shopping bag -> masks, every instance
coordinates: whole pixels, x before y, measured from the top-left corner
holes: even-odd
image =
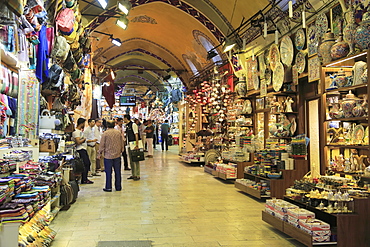
[[[49,110],[44,109],[41,113],[39,125],[40,125],[40,129],[55,129],[55,120],[56,120],[55,116],[51,116]],[[46,116],[45,114],[46,112]]]

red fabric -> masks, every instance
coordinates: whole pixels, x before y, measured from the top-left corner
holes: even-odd
[[[112,83],[111,81],[109,86],[103,86],[102,91],[103,91],[102,93],[105,98],[106,102],[107,102],[109,107],[112,109],[115,103],[115,89],[113,81]]]

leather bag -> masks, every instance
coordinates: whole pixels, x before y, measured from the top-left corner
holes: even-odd
[[[40,124],[39,122],[40,129],[55,129],[55,120],[56,120],[55,116],[51,116],[49,110],[46,109],[42,111],[40,117]]]
[[[133,162],[136,162],[145,160],[144,153],[143,151],[139,149],[137,150],[133,150],[129,149],[129,151],[130,157]]]

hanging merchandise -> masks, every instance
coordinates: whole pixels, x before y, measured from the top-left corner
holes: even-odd
[[[39,33],[39,38],[40,42],[37,49],[37,55],[36,72],[36,76],[40,81],[41,84],[47,81],[48,79],[49,73],[48,69],[49,65],[48,66],[49,60],[48,55],[49,53],[48,48],[48,44],[46,36],[46,27],[47,26],[43,25]]]
[[[64,8],[58,13],[56,19],[56,23],[58,30],[59,30],[65,34],[72,33],[74,25],[75,19],[73,10],[69,8]]]
[[[55,120],[56,120],[55,116],[51,116],[49,111],[45,109],[45,110],[42,111],[40,115],[40,120],[39,125],[40,129],[55,129]]]
[[[55,42],[53,48],[51,52],[51,57],[58,60],[58,61],[63,62],[66,60],[69,54],[70,46],[64,36],[57,36],[55,40]]]
[[[40,101],[39,83],[33,71],[31,70],[20,70],[19,75],[19,86],[18,107],[18,111],[26,114],[18,114],[17,122],[19,127],[18,134],[25,135],[31,139],[37,136],[37,126],[39,115],[39,99]]]

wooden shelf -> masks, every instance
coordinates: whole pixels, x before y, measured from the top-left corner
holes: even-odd
[[[234,187],[249,195],[259,199],[264,198],[270,198],[270,196],[264,195],[262,195],[260,190],[257,190],[249,187],[243,184],[236,181],[234,185],[236,186]]]
[[[304,231],[294,226],[287,222],[281,220],[276,217],[275,217],[264,211],[262,211],[262,220],[282,232],[290,236],[303,244],[307,246],[318,246],[333,245],[337,245],[337,242],[313,242],[312,237],[311,235]]]
[[[341,148],[346,149],[363,149],[368,150],[369,148],[368,144],[367,146],[351,145],[328,145],[325,147],[327,147],[331,149],[337,149]]]
[[[354,117],[352,118],[344,118],[332,119],[328,119],[324,120],[327,122],[338,121],[344,122],[349,121],[353,122],[352,121],[356,122],[359,121],[368,121],[368,117]]]
[[[253,178],[258,178],[264,180],[269,180],[267,181],[272,180],[270,178],[257,175],[252,174],[250,173],[244,172],[244,174]]]
[[[360,84],[358,85],[346,87],[342,87],[335,89],[330,90],[326,90],[326,93],[329,94],[334,93],[332,94],[337,94],[341,92],[347,92],[351,90],[354,91],[352,90],[361,89],[365,89],[367,88],[367,84]]]
[[[271,113],[270,111],[270,113],[275,115],[286,114],[298,114],[298,112],[281,112]]]
[[[276,92],[271,92],[267,93],[267,95],[280,96],[284,96],[295,95],[298,93],[295,91],[278,91]]]

